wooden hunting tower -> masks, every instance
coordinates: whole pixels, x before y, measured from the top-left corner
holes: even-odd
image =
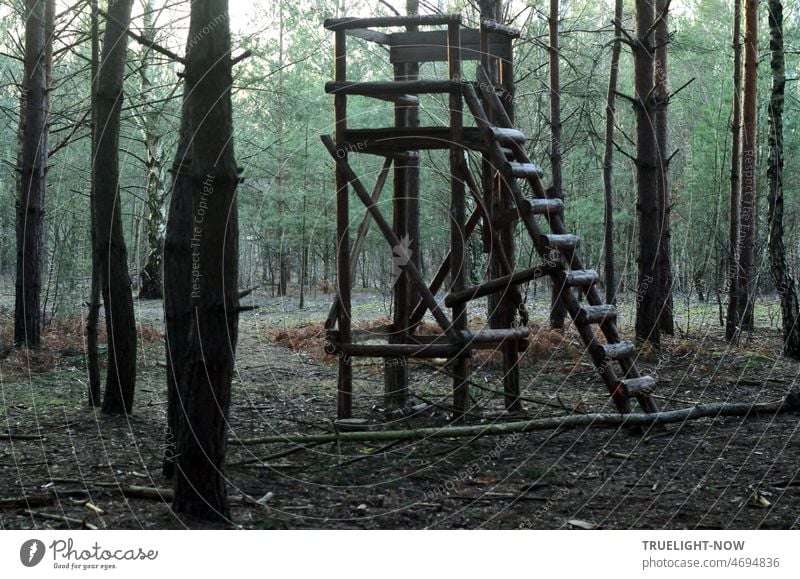
[[[521,410],[518,362],[520,346],[528,337],[527,316],[518,285],[549,275],[620,413],[631,412],[630,398],[635,398],[646,412],[658,411],[651,394],[655,380],[640,375],[636,367],[634,344],[620,340],[614,306],[603,303],[595,286],[599,274],[584,268],[576,253],[580,239],[564,230],[563,200],[549,196],[542,182],[542,171],[529,159],[524,147],[526,136],[514,127],[514,91],[512,41],[520,31],[483,18],[479,29],[463,28],[461,15],[330,19],[324,26],[335,33],[335,79],[324,87],[334,97],[335,135],[321,137],[336,164],[337,260],[337,295],[326,324],[328,352],[339,355],[337,416],[348,419],[352,413],[352,358],[373,357],[385,359],[385,399],[387,406],[402,406],[407,394],[408,358],[446,358],[453,380],[455,418],[469,411],[469,360],[473,349],[491,347],[503,351],[505,404],[509,411]],[[351,325],[351,295],[353,272],[371,220],[376,224],[399,261],[403,273],[393,287],[394,313],[392,324],[382,336],[384,343],[367,343]],[[426,149],[449,150],[450,179],[450,252],[429,283],[420,274],[419,250],[420,182],[419,151]],[[347,78],[347,41],[348,35],[387,47],[394,80],[361,82]],[[394,118],[389,127],[357,128],[348,125],[347,99],[353,95],[394,102]],[[465,281],[465,242],[480,224],[484,251],[488,256],[488,281],[467,288]],[[448,126],[419,126],[419,98],[421,94],[448,95]],[[367,190],[347,160],[351,154],[370,154],[385,158],[373,192]],[[520,221],[542,261],[534,268],[519,270],[515,267],[514,233]],[[489,330],[468,329],[467,302],[489,296]],[[351,245],[349,201],[351,189],[368,210]],[[392,217],[387,220],[376,203],[390,171],[393,175]],[[419,79],[420,63],[447,62],[447,79]],[[416,327],[429,311],[443,334],[419,335]],[[472,150],[481,155],[481,175],[474,177],[465,156]],[[477,61],[477,73],[467,76],[462,68],[463,61]],[[572,290],[576,286],[586,294],[587,304],[579,303]],[[474,211],[467,217],[467,193],[474,199]],[[435,297],[448,281],[447,293],[442,304]],[[465,123],[464,103],[473,122]]]

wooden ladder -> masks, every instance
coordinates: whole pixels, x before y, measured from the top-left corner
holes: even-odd
[[[461,92],[483,138],[489,158],[505,183],[515,205],[512,216],[498,216],[499,219],[519,218],[530,236],[537,252],[543,260],[542,265],[446,296],[446,305],[469,300],[491,293],[504,284],[516,284],[548,275],[559,290],[560,299],[572,319],[591,358],[620,412],[631,413],[630,399],[635,398],[645,413],[657,412],[658,408],[652,396],[655,384],[654,378],[641,375],[636,366],[636,349],[633,343],[622,340],[616,326],[617,311],[614,306],[604,303],[595,285],[599,278],[596,271],[585,269],[576,251],[580,243],[580,237],[567,233],[563,218],[563,201],[549,197],[541,180],[542,172],[528,157],[522,145],[527,137],[513,126],[499,96],[483,67],[478,66],[477,84],[464,83]],[[572,290],[575,286],[585,293],[589,305],[581,305]],[[527,181],[535,197],[527,200],[519,183]],[[539,215],[548,223],[550,233],[544,233],[537,222]],[[605,344],[600,341],[600,335],[604,336]]]

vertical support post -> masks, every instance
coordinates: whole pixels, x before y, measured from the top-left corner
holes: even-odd
[[[393,197],[393,230],[401,243],[400,247],[394,247],[392,258],[396,265],[401,266],[410,259],[410,235],[408,229],[408,200],[409,154],[400,154],[395,157]],[[398,276],[394,281],[393,289],[394,299],[394,310],[392,330],[389,340],[389,344],[402,344],[407,342],[411,304],[409,277],[395,266],[392,274]],[[404,406],[408,396],[408,370],[406,359],[399,357],[384,358],[384,404],[387,411]],[[407,110],[402,104],[395,104],[395,128],[407,127]],[[394,77],[396,81],[405,80],[406,68],[405,64],[394,64]]]
[[[506,410],[510,412],[522,412],[520,384],[519,361],[519,340],[509,340],[504,345],[503,353],[504,365],[504,382],[505,404]],[[499,59],[497,63],[500,85],[504,91],[502,102],[512,124],[514,120],[513,97],[515,90],[514,83],[512,55],[509,60]],[[515,269],[515,252],[514,229],[513,224],[509,224],[499,232],[500,242],[511,269]],[[503,328],[511,327],[515,324],[516,304],[512,301],[510,293],[506,292],[501,302]],[[500,182],[500,196],[504,206],[510,207],[512,195],[509,189],[508,183]]]
[[[465,190],[461,167],[464,162],[463,141],[463,101],[460,86],[450,94],[449,102],[450,116],[450,144],[449,157],[451,176],[451,202],[450,206],[451,228],[451,292],[462,290],[465,284]],[[469,357],[462,355],[453,359],[450,364],[454,382],[454,421],[462,421],[469,408]],[[448,24],[448,51],[449,79],[462,84],[460,22]],[[460,303],[452,308],[452,322],[454,329],[462,332],[467,329],[466,303]]]
[[[481,63],[493,85],[505,89],[505,98],[501,101],[513,122],[513,106],[508,96],[513,94],[513,70],[511,60],[507,61],[493,56],[490,51],[489,33],[485,26],[480,27]],[[520,398],[519,353],[519,341],[509,340],[502,344],[504,376],[503,374],[505,409],[510,412],[518,412],[522,410]],[[484,155],[482,183],[485,191],[486,203],[492,214],[502,213],[513,207],[512,197],[508,184],[504,182],[497,168],[488,161],[488,157]],[[498,255],[504,254],[508,261],[508,266],[513,270],[515,265],[514,224],[510,223],[497,230],[495,238],[501,247],[495,248],[489,253],[490,265],[490,277],[494,279],[507,273]],[[514,325],[517,307],[511,293],[515,289],[509,288],[502,293],[489,296],[489,323],[491,328],[500,329],[510,328]],[[499,16],[496,2],[481,2],[481,19],[497,20]],[[491,109],[486,107],[490,122],[495,122]]]
[[[346,175],[337,167],[335,176],[337,237],[336,247],[337,265],[337,292],[339,301],[338,316],[339,341],[347,345],[352,342],[351,325],[351,292],[352,280],[350,260],[349,221],[349,187]],[[350,356],[343,355],[339,360],[337,387],[337,418],[350,418],[352,414],[352,368]],[[346,81],[346,36],[344,30],[336,30],[335,35],[334,62],[334,79],[338,82]],[[347,125],[347,103],[345,95],[337,94],[334,98],[334,113],[335,141],[338,147],[344,141],[344,135]],[[346,151],[341,150],[339,154],[346,155]]]

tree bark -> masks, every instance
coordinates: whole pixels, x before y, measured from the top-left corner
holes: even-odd
[[[189,347],[185,359],[177,360],[183,365],[178,386],[179,401],[184,414],[176,434],[177,448],[174,511],[209,520],[229,521],[224,472],[228,417],[237,338],[239,306],[238,281],[238,219],[235,193],[238,182],[238,172],[234,154],[232,122],[230,36],[227,0],[208,0],[192,3],[186,73],[187,112],[191,137],[189,176],[192,186],[192,273],[191,304],[193,311],[188,329]]]
[[[23,90],[25,94],[25,103],[20,112],[24,115],[20,196],[17,208],[17,252],[14,341],[16,346],[32,348],[38,348],[41,343],[41,287],[44,208],[48,159],[48,113],[47,58],[46,3],[39,0],[26,0],[26,22]]]
[[[741,5],[741,0],[734,0],[733,31],[732,35],[733,39],[734,65],[733,78],[733,105],[731,127],[732,136],[731,147],[730,205],[729,226],[729,273],[729,297],[726,321],[726,339],[730,342],[738,341],[741,328],[741,316],[738,303],[739,295],[738,285],[739,281],[739,265],[740,255],[739,234],[739,218],[740,210],[739,203],[741,188],[741,151],[742,109],[741,104],[742,82]]]
[[[552,195],[559,199],[563,199],[562,157],[562,123],[561,119],[559,47],[559,22],[560,0],[550,0],[549,9],[549,76],[550,116],[550,155],[552,179]],[[560,287],[553,282],[552,287],[550,321],[551,328],[558,330],[565,328],[566,309],[560,297],[561,291],[572,291],[567,287]]]
[[[192,285],[193,223],[192,207],[193,183],[190,176],[191,154],[189,147],[191,136],[189,123],[188,90],[185,85],[178,147],[171,170],[172,184],[165,237],[163,271],[166,363],[167,367],[167,426],[163,467],[163,475],[169,479],[175,476],[176,435],[183,430],[184,413],[178,393],[178,386],[182,380],[186,360],[189,350],[189,333],[193,312],[191,301]]]
[[[93,165],[95,188],[94,206],[101,284],[108,338],[108,364],[105,393],[102,409],[107,414],[129,413],[132,409],[135,392],[137,340],[131,281],[127,268],[128,258],[123,232],[119,183],[119,150],[120,120],[123,98],[123,83],[127,53],[127,29],[131,18],[132,0],[117,0],[109,6],[98,80],[97,105],[98,137],[97,149]]]
[[[139,295],[140,299],[161,299],[163,295],[162,272],[162,261],[164,237],[164,207],[166,195],[164,190],[161,136],[158,131],[159,112],[156,105],[148,101],[152,96],[147,94],[153,86],[149,74],[151,52],[145,49],[139,71],[144,109],[141,120],[146,156],[145,213],[145,226],[147,245],[147,255],[145,264],[140,273],[140,284]],[[144,36],[149,39],[154,39],[153,12],[155,8],[152,0],[148,0],[144,13]]]
[[[769,235],[768,248],[772,273],[781,303],[784,347],[785,354],[796,359],[800,358],[800,309],[795,282],[788,269],[784,239],[783,219],[784,209],[783,184],[784,153],[783,142],[783,116],[785,85],[785,57],[783,37],[783,10],[781,0],[768,0],[768,20],[769,24],[772,83],[769,107],[769,154],[767,176],[769,181],[768,212]]]
[[[657,145],[654,127],[654,51],[651,31],[655,18],[654,0],[636,0],[636,27],[637,37],[633,48],[634,60],[634,76],[637,147],[636,169],[637,179],[637,209],[639,221],[639,244],[638,281],[636,297],[636,338],[641,341],[648,341],[657,346],[660,342],[660,331],[658,317],[659,270],[658,265],[660,221],[657,179]]]
[[[738,272],[736,305],[738,309],[740,324],[740,331],[753,331],[753,308],[755,296],[755,274],[754,253],[757,204],[756,205],[757,183],[757,83],[758,48],[758,8],[759,0],[744,0],[744,73],[742,149],[739,240],[740,254]]]
[[[621,25],[623,10],[623,0],[615,0],[614,27],[614,41],[612,49],[606,107],[603,181],[604,187],[604,241],[605,281],[605,297],[608,304],[616,304],[616,280],[614,246],[613,187],[613,156],[616,113],[616,94],[618,82],[621,47]]]
[[[90,198],[90,226],[92,261],[90,297],[86,324],[88,388],[88,400],[90,407],[95,408],[101,405],[101,383],[98,347],[98,326],[101,295],[100,284],[100,265],[97,241],[97,228],[95,210],[96,187],[95,180],[92,178]],[[99,13],[98,0],[92,0],[90,5],[91,15],[91,83],[90,87],[91,95],[91,149],[92,159],[96,159],[98,138],[97,107],[97,85],[100,57],[99,26]]]
[[[658,161],[656,167],[656,175],[660,220],[659,252],[658,256],[659,280],[658,305],[659,327],[662,332],[668,335],[674,335],[673,298],[673,280],[671,259],[670,190],[669,174],[668,176],[670,158],[669,143],[668,104],[670,99],[668,80],[668,46],[669,42],[668,15],[671,0],[656,0],[657,19],[655,29],[655,84],[654,97],[656,102],[655,125],[658,153]]]

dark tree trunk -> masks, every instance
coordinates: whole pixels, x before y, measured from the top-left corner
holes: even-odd
[[[604,228],[605,294],[606,302],[610,304],[616,304],[616,281],[614,247],[613,186],[613,163],[615,112],[615,99],[618,82],[621,47],[621,26],[623,7],[623,0],[616,0],[614,19],[615,41],[612,46],[612,50],[606,106],[604,159],[603,181],[604,187]]]
[[[768,0],[768,16],[770,39],[772,85],[769,108],[769,156],[767,174],[769,182],[768,210],[769,238],[768,248],[772,273],[781,303],[783,328],[784,352],[792,358],[800,359],[800,312],[795,282],[790,274],[786,259],[786,251],[784,243],[783,215],[784,211],[783,184],[784,151],[783,146],[783,127],[782,123],[784,103],[785,83],[785,58],[783,36],[783,12],[781,0]]]
[[[641,341],[648,341],[657,346],[660,342],[660,331],[658,317],[659,270],[658,265],[660,220],[656,165],[657,161],[657,145],[653,122],[654,114],[654,51],[651,30],[654,24],[654,0],[636,0],[636,42],[633,50],[637,147],[637,207],[639,222],[639,246],[638,279],[636,298],[636,338]]]
[[[191,159],[189,145],[191,140],[187,87],[184,87],[183,103],[178,148],[172,166],[172,187],[165,235],[163,276],[164,282],[165,341],[167,372],[167,427],[163,468],[164,475],[169,478],[175,477],[176,434],[183,430],[184,412],[178,394],[178,386],[181,382],[189,349],[189,333],[193,312],[191,300],[192,288],[192,262],[193,247],[196,242],[193,238],[193,183],[190,175]]]
[[[197,41],[188,49],[186,73],[187,112],[189,116],[191,163],[188,169],[192,187],[192,259],[191,323],[188,329],[189,347],[185,357],[178,360],[185,367],[181,370],[178,393],[184,416],[176,433],[177,447],[174,511],[209,520],[229,520],[224,473],[228,414],[237,339],[239,306],[238,289],[238,219],[235,193],[238,182],[238,174],[234,154],[232,125],[230,35],[227,0],[209,0],[195,3],[191,7],[190,38]]]
[[[560,0],[550,0],[549,11],[549,76],[550,116],[550,153],[552,180],[552,193],[555,198],[563,199],[562,158],[562,124],[561,119],[559,45],[559,18]],[[552,329],[564,329],[566,310],[560,296],[561,291],[571,291],[570,288],[562,288],[553,283],[551,299],[550,325]]]
[[[673,280],[671,260],[670,189],[670,185],[668,172],[670,159],[669,142],[668,105],[669,99],[668,70],[668,45],[669,41],[668,22],[668,15],[670,0],[656,0],[657,20],[655,30],[655,85],[654,96],[656,103],[655,128],[657,137],[658,159],[656,169],[659,209],[661,224],[660,230],[658,262],[659,274],[658,310],[660,331],[668,335],[674,335],[673,298]]]
[[[739,243],[740,251],[737,286],[737,304],[741,331],[753,331],[753,307],[755,296],[755,274],[754,253],[757,203],[756,205],[757,183],[757,83],[758,48],[758,0],[745,0],[744,9],[744,71],[743,118],[740,211],[740,224]]]
[[[145,227],[147,246],[147,255],[145,264],[140,273],[140,281],[139,298],[144,299],[159,299],[163,298],[162,267],[164,217],[163,213],[165,198],[163,176],[161,136],[158,132],[159,113],[156,105],[149,102],[152,85],[149,75],[149,64],[151,56],[148,51],[143,55],[139,73],[141,80],[142,98],[145,103],[141,121],[142,125],[146,156],[145,219]],[[143,16],[145,37],[154,39],[153,15],[154,7],[153,1],[149,0]]]
[[[94,200],[96,196],[95,180],[91,179],[90,214],[92,264],[89,308],[86,324],[87,354],[87,366],[89,386],[88,399],[89,405],[94,408],[101,405],[101,382],[98,349],[98,326],[101,295],[100,288],[100,266],[97,242],[97,231]],[[91,147],[92,159],[96,158],[98,137],[97,116],[97,82],[99,70],[100,49],[99,36],[99,13],[98,0],[92,0],[90,5],[91,15],[91,109]]]
[[[733,87],[733,106],[731,128],[732,134],[731,155],[729,245],[728,265],[729,269],[729,298],[726,322],[726,339],[730,342],[737,341],[741,330],[740,312],[738,302],[739,293],[738,288],[740,252],[739,237],[739,216],[740,212],[739,203],[741,184],[741,138],[742,110],[741,106],[742,76],[741,12],[741,0],[734,0],[733,31],[732,35],[734,58]]]
[[[132,409],[135,388],[137,340],[131,281],[128,271],[128,257],[123,232],[119,183],[119,149],[120,119],[123,97],[123,82],[127,52],[127,29],[131,17],[132,0],[117,0],[109,6],[98,80],[97,104],[98,140],[93,166],[95,185],[94,208],[101,284],[108,338],[108,366],[105,393],[102,410],[108,414],[127,413]]]
[[[47,46],[46,15],[46,4],[40,0],[26,0],[25,69],[23,84],[25,103],[20,112],[25,116],[23,133],[20,196],[17,208],[17,259],[15,313],[15,346],[38,348],[41,342],[41,311],[40,302],[41,286],[43,222],[46,187],[48,144]]]

